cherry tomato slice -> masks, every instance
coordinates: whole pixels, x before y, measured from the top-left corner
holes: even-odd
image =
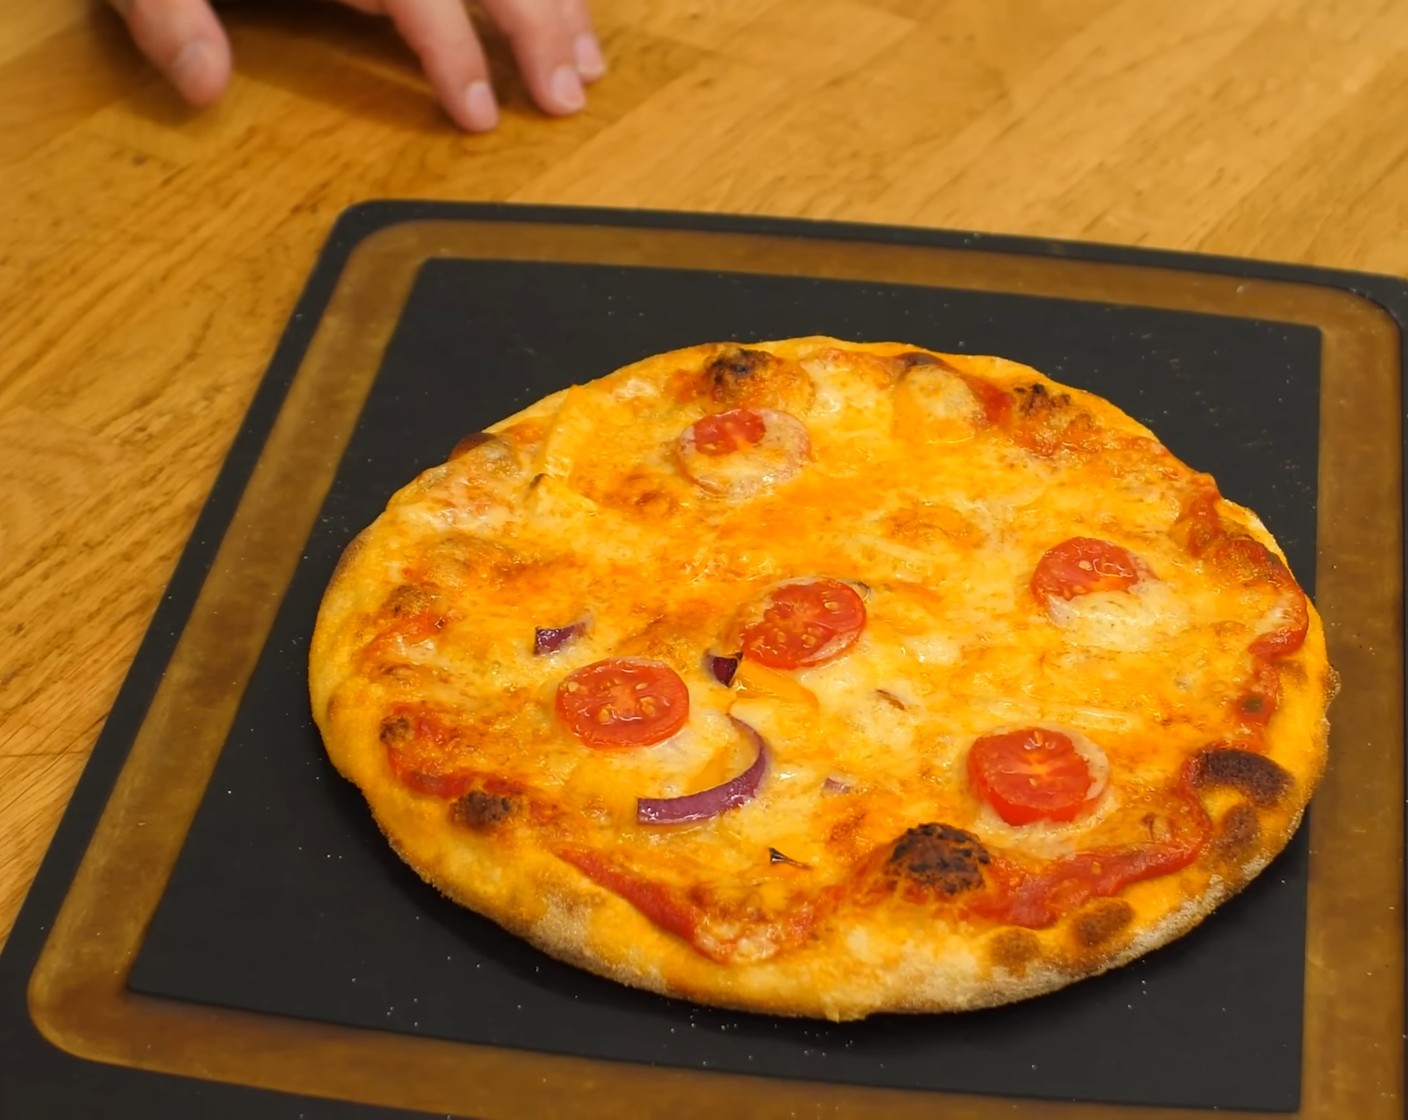
[[[677,672],[660,662],[633,658],[613,658],[589,664],[568,675],[558,687],[555,704],[559,717],[584,744],[598,748],[640,747],[659,743],[682,728],[689,714],[689,692]]]
[[[1042,556],[1033,573],[1030,586],[1034,595],[1041,600],[1057,597],[1068,600],[1077,596],[1094,592],[1125,590],[1140,580],[1140,565],[1129,551],[1108,541],[1094,538],[1074,537],[1054,546]]]
[[[974,791],[991,805],[1007,824],[1018,825],[1040,820],[1069,821],[1085,806],[1091,782],[1090,768],[1067,735],[1042,728],[1029,728],[981,736],[973,743],[968,756],[969,777]]]
[[[731,453],[740,449],[757,445],[763,438],[766,432],[766,423],[759,413],[750,409],[736,409],[706,416],[693,425],[694,447],[704,455],[715,457]]]
[[[760,620],[747,628],[742,635],[743,656],[771,668],[788,669],[818,665],[834,659],[854,645],[866,623],[866,610],[860,595],[850,586],[837,580],[821,578],[782,584],[772,589]]]

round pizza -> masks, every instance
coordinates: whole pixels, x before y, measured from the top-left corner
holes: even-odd
[[[556,957],[624,983],[707,1005],[831,1019],[983,1007],[1037,995],[1129,961],[1185,933],[1258,873],[1290,839],[1327,761],[1327,707],[1335,688],[1320,620],[1264,525],[1112,404],[1011,361],[817,337],[747,345],[713,344],[662,354],[550,396],[456,446],[447,461],[412,480],[346,549],[323,600],[310,654],[312,708],[332,763],[362,791],[390,844],[429,884]]]

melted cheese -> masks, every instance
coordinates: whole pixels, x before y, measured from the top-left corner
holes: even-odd
[[[964,380],[952,371],[936,366],[919,366],[908,370],[896,392],[896,407],[897,425],[902,435],[929,443],[956,443],[966,441],[975,435],[984,418],[982,406]]]
[[[1170,529],[1196,477],[1124,419],[1110,422],[1131,434],[1131,453],[1034,455],[986,424],[976,398],[960,377],[937,367],[912,368],[901,380],[873,354],[852,360],[823,344],[801,361],[816,390],[795,418],[810,436],[812,456],[796,474],[731,497],[692,482],[674,451],[680,433],[714,406],[662,391],[667,379],[630,370],[562,395],[541,438],[520,447],[522,468],[495,491],[462,484],[460,460],[404,492],[389,514],[404,538],[368,578],[394,589],[413,568],[400,559],[452,527],[506,547],[514,563],[468,560],[437,587],[458,613],[434,639],[394,647],[390,656],[421,667],[437,661],[454,697],[434,692],[447,717],[471,729],[464,765],[509,777],[563,810],[563,834],[629,853],[638,867],[704,866],[720,885],[771,882],[770,847],[808,865],[812,884],[841,880],[869,852],[924,821],[949,823],[1016,852],[1046,857],[1081,845],[1141,839],[1140,813],[1124,810],[1130,789],[1167,787],[1189,753],[1223,733],[1230,699],[1249,672],[1248,637],[1275,629],[1285,613],[1274,589],[1225,586],[1179,545]],[[792,673],[814,704],[759,687],[729,690],[710,677],[703,656],[723,651],[741,613],[775,582],[820,575],[867,586],[867,628],[852,650],[832,662]],[[1069,823],[1008,827],[968,787],[965,756],[973,739],[1002,726],[1063,727],[1082,747],[1103,790],[1097,809]],[[682,731],[654,747],[608,751],[584,747],[551,715],[556,684],[576,667],[626,653],[665,661],[687,682],[692,714]],[[1101,536],[1133,552],[1149,571],[1132,589],[1039,602],[1028,587],[1035,563],[1050,546],[1075,535]],[[635,798],[678,796],[721,784],[751,765],[751,745],[727,716],[751,724],[768,740],[769,770],[754,800],[705,822],[665,827],[636,824]],[[589,630],[556,655],[532,655],[532,630],[589,615]],[[1011,383],[1011,367],[974,359],[970,371]],[[383,704],[425,684],[385,681]]]
[[[1047,604],[1048,615],[1065,633],[1066,640],[1074,646],[1118,652],[1143,651],[1165,647],[1186,631],[1191,623],[1192,603],[1163,581],[1145,578],[1127,590],[1086,594],[1069,599],[1053,598]]]

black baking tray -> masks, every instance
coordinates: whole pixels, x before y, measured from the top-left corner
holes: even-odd
[[[684,248],[660,264],[426,250],[403,294],[385,300],[394,322],[228,730],[155,912],[144,927],[125,983],[128,991],[169,1002],[524,1053],[574,1056],[595,1064],[706,1071],[705,1086],[764,1080],[809,1102],[818,1084],[932,1095],[935,1103],[972,1097],[1100,1103],[1150,1109],[1216,1109],[1292,1113],[1301,1108],[1307,889],[1311,865],[1306,829],[1253,885],[1186,939],[1120,970],[1037,1001],[963,1016],[885,1016],[846,1026],[719,1012],[622,988],[553,961],[429,890],[389,852],[358,795],[328,765],[307,709],[305,659],[317,601],[342,548],[406,479],[442,459],[459,438],[570,382],[587,380],[649,353],[705,341],[814,334],[904,341],[940,350],[1001,354],[1107,397],[1156,431],[1176,455],[1217,476],[1226,495],[1259,511],[1308,591],[1316,588],[1325,331],[1304,318],[1199,300],[1196,311],[1014,283],[984,287],[768,273],[746,259],[739,268],[701,267]],[[602,229],[645,243],[678,231],[855,246],[920,246],[983,257],[1102,263],[1307,285],[1358,294],[1404,321],[1408,286],[1386,278],[1249,262],[964,234],[687,215],[392,202],[358,206],[339,220],[277,350],[0,961],[0,1051],[8,1055],[0,1111],[9,1116],[141,1109],[145,1114],[391,1116],[408,1110],[284,1092],[237,1083],[84,1060],[42,1039],[21,994],[240,500],[356,248],[396,228],[491,222],[505,229]],[[1389,453],[1402,474],[1401,426]],[[524,1099],[522,1115],[555,1111]]]

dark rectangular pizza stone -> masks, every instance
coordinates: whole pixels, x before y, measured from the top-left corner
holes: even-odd
[[[306,646],[321,593],[343,545],[378,514],[392,491],[444,456],[457,440],[549,392],[658,351],[710,340],[772,338],[817,333],[1008,356],[1107,397],[1155,430],[1176,454],[1220,479],[1225,495],[1255,509],[1279,539],[1308,591],[1314,579],[1320,333],[1294,325],[1015,295],[693,271],[436,259],[423,266],[131,977],[133,989],[172,998],[465,1041],[635,1062],[882,1086],[1222,1109],[1294,1110],[1299,1098],[1306,871],[1305,834],[1244,893],[1184,940],[1120,971],[1023,1005],[960,1016],[886,1017],[844,1026],[718,1012],[635,992],[557,963],[438,896],[390,853],[357,792],[329,767],[308,713]]]

